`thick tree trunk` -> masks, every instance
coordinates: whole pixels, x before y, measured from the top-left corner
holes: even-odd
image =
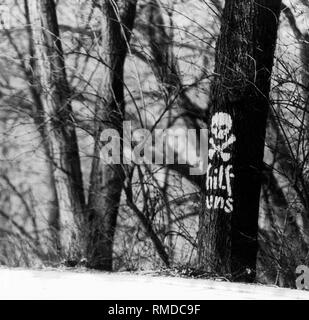
[[[67,260],[79,260],[83,254],[82,221],[85,201],[84,198],[82,177],[78,146],[70,100],[70,91],[66,76],[65,66],[61,41],[59,35],[59,30],[55,5],[54,0],[35,0],[31,2],[31,14],[36,54],[38,61],[38,68],[42,90],[42,99],[46,128],[49,138],[49,144],[50,154],[54,167],[54,174],[60,215],[59,219],[60,229],[60,237],[62,253]]]
[[[37,65],[35,62],[35,51],[33,39],[33,32],[32,32],[30,15],[29,4],[29,0],[24,0],[25,16],[27,24],[27,31],[29,38],[29,50],[31,71],[24,67],[25,75],[28,81],[31,95],[33,100],[34,106],[32,114],[33,119],[41,138],[47,162],[46,184],[49,188],[48,220],[48,223],[51,228],[52,238],[54,240],[58,243],[57,234],[55,231],[59,231],[59,215],[60,217],[57,193],[54,175],[53,164],[51,157],[49,145],[49,136],[45,126],[44,109],[39,90],[38,91],[39,84],[36,80],[35,75],[37,72]]]
[[[124,77],[123,73],[124,65],[135,17],[137,0],[119,1],[103,0],[99,2],[102,12],[102,46],[101,58],[105,66],[102,76],[101,99],[101,104],[96,111],[95,122],[95,132],[94,136],[95,144],[90,181],[90,189],[88,206],[90,214],[89,224],[88,259],[89,267],[107,271],[112,270],[114,237],[121,195],[125,176],[123,166],[120,164],[105,165],[100,157],[101,146],[100,139],[103,129],[115,129],[122,137],[125,102],[124,101]]]
[[[209,166],[206,186],[207,190],[206,205],[200,220],[199,249],[199,262],[201,267],[211,272],[222,274],[232,273],[236,279],[250,280],[254,278],[256,268],[259,206],[266,126],[269,107],[269,95],[273,62],[281,4],[281,0],[227,0],[223,13],[221,33],[217,45],[216,57],[215,78],[212,84],[210,101]]]

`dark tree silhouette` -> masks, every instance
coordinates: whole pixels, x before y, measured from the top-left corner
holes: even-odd
[[[210,102],[209,139],[209,165],[208,170],[206,204],[200,219],[199,250],[199,262],[201,267],[209,271],[224,274],[230,273],[244,280],[255,278],[256,261],[258,246],[258,220],[266,125],[269,108],[269,97],[273,62],[276,43],[281,4],[281,0],[227,0],[223,11],[221,33],[217,42],[215,76],[212,84]]]
[[[90,182],[89,200],[88,204],[90,215],[89,224],[88,259],[90,267],[103,270],[112,270],[114,237],[116,226],[120,199],[125,177],[124,167],[120,164],[104,164],[100,156],[101,147],[102,147],[100,140],[101,134],[104,129],[115,129],[122,137],[122,123],[124,119],[125,106],[124,95],[124,65],[128,50],[131,34],[133,28],[135,17],[137,0],[132,0],[124,2],[118,1],[105,0],[103,1],[95,1],[95,5],[99,6],[102,12],[102,53],[100,57],[105,65],[102,84],[102,104],[97,108],[94,123],[94,137],[95,145]]]

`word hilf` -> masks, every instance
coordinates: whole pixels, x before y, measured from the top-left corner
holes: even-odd
[[[233,200],[232,195],[233,197],[231,186],[231,181],[235,176],[233,172],[233,166],[229,165],[226,167],[222,164],[219,169],[213,169],[212,164],[209,164],[207,172],[206,188],[210,191],[218,191],[218,195],[209,195],[206,199],[206,205],[208,209],[223,209],[227,213],[231,213],[233,210]]]

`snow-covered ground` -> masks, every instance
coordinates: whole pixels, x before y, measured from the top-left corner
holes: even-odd
[[[148,275],[114,274],[83,272],[53,271],[36,271],[0,269],[0,299],[37,299],[41,300],[52,299],[77,299],[130,300],[165,300],[169,299],[174,300],[212,300],[221,299],[225,300],[254,299],[265,299],[269,300],[280,299],[309,299],[309,292],[268,287],[254,285],[238,284],[205,280],[200,280],[164,277],[159,277]]]

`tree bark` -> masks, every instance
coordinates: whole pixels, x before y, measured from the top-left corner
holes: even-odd
[[[97,108],[94,123],[95,128],[94,141],[95,145],[90,182],[89,200],[88,204],[90,217],[89,216],[88,266],[97,269],[111,271],[113,266],[113,249],[114,237],[120,201],[125,175],[123,165],[119,164],[105,165],[100,156],[101,147],[100,138],[104,129],[115,129],[122,136],[125,106],[124,95],[124,66],[135,18],[137,0],[121,1],[102,0],[97,2],[102,11],[102,52],[100,57],[104,64],[102,86],[100,90],[101,100],[101,105]]]
[[[55,231],[59,231],[59,217],[60,217],[58,200],[53,167],[53,163],[51,157],[49,145],[49,137],[46,129],[44,115],[44,109],[39,90],[39,83],[37,83],[35,76],[37,68],[37,64],[35,62],[35,51],[33,39],[33,34],[31,26],[31,21],[30,17],[29,4],[28,0],[24,0],[25,14],[27,25],[27,31],[29,38],[29,48],[28,52],[30,56],[30,62],[31,70],[28,70],[24,65],[24,72],[29,84],[29,88],[34,104],[32,115],[34,122],[41,137],[46,158],[47,166],[47,171],[46,176],[47,180],[46,183],[49,187],[49,195],[48,218],[48,224],[51,228],[52,238],[55,239],[54,234]],[[57,232],[56,233],[56,241],[58,244],[57,236]]]
[[[84,207],[85,204],[81,169],[78,144],[73,118],[73,113],[70,98],[70,89],[67,81],[65,65],[59,31],[55,4],[53,0],[35,0],[31,2],[31,16],[33,29],[33,35],[38,66],[39,75],[42,93],[41,94],[44,112],[44,118],[46,125],[46,131],[49,137],[49,145],[50,155],[53,162],[54,177],[56,186],[60,217],[59,216],[61,249],[63,256],[68,260],[78,261],[84,253],[84,248],[82,230]]]
[[[223,12],[221,33],[217,43],[216,56],[215,78],[212,84],[210,102],[209,163],[206,187],[206,205],[200,217],[199,252],[199,261],[200,267],[209,271],[221,274],[231,274],[236,278],[244,280],[251,280],[255,278],[257,252],[258,248],[258,220],[266,125],[269,108],[269,96],[274,55],[276,43],[281,4],[281,0],[227,0]]]

